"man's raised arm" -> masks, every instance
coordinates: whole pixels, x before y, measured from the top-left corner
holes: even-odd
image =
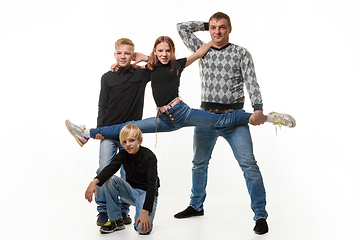
[[[208,29],[208,23],[197,21],[189,21],[191,22],[187,22],[179,23],[177,25],[177,30],[181,39],[182,39],[184,43],[190,51],[195,52],[206,43],[195,36],[194,32],[201,31],[207,31]]]

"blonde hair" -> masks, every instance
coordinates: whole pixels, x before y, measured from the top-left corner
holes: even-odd
[[[117,48],[121,45],[126,44],[131,46],[133,50],[134,53],[135,46],[134,44],[130,39],[126,38],[120,38],[122,39],[118,39],[115,43],[115,50],[117,50]]]
[[[121,145],[123,141],[124,141],[129,137],[133,137],[139,140],[139,142],[142,138],[142,133],[140,129],[134,124],[128,124],[124,127],[123,127],[121,131],[120,130],[119,138]]]

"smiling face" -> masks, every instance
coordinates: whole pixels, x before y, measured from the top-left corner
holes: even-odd
[[[121,143],[125,150],[130,154],[135,154],[139,151],[141,143],[142,143],[143,139],[144,138],[139,139],[136,137],[130,135],[132,134],[129,134],[127,138],[122,141]]]
[[[209,23],[209,33],[210,33],[213,44],[213,46],[219,48],[224,46],[229,43],[229,35],[231,32],[232,28],[229,24],[227,20],[224,18],[220,18],[222,19],[212,19]]]
[[[134,51],[133,47],[128,44],[121,44],[116,50],[114,54],[114,56],[118,64],[121,68],[128,68],[131,64],[132,58],[133,60]]]
[[[157,58],[162,64],[166,64],[170,62],[170,61],[173,57],[173,53],[168,43],[166,42],[162,42],[158,44],[157,44],[154,50],[154,54]]]

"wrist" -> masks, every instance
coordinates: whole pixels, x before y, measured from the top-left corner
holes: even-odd
[[[209,29],[209,23],[208,22],[204,22],[204,29],[208,31]]]

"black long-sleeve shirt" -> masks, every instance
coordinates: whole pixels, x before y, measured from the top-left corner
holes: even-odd
[[[155,69],[150,71],[151,83],[153,95],[156,105],[159,107],[166,105],[170,102],[175,98],[179,96],[180,76],[185,67],[187,60],[185,57],[180,59],[176,60],[177,65],[175,69],[172,70],[172,66],[170,62],[165,65],[159,62],[156,64]],[[148,69],[147,64],[146,67]]]
[[[117,72],[112,72],[110,71],[104,74],[101,79],[101,88],[98,106],[98,112],[97,127],[104,126],[108,126],[122,123],[133,120],[141,120],[142,118],[144,101],[144,96],[146,84],[150,81],[150,74],[147,70],[139,69],[135,70],[131,65],[125,72],[121,67]]]
[[[134,188],[141,189],[146,191],[146,195],[144,204],[143,209],[151,212],[153,207],[154,199],[158,194],[158,189],[160,186],[160,181],[157,174],[157,159],[155,155],[152,151],[147,148],[140,146],[139,151],[135,154],[130,154],[123,149],[114,157],[110,164],[103,169],[95,178],[99,180],[99,183],[96,185],[102,186],[106,181],[108,179],[120,169],[122,164],[126,173],[126,181]]]

